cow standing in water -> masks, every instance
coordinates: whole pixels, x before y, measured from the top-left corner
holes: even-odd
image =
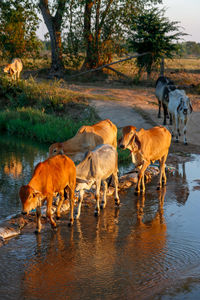
[[[101,144],[107,144],[111,145],[117,149],[117,127],[108,119],[107,119],[90,126],[82,126],[74,137],[64,142],[60,143],[56,143],[52,144],[49,148],[49,156],[51,157],[58,154],[64,154],[70,157],[74,161],[81,161],[87,151],[91,151],[97,146]]]
[[[167,158],[169,149],[171,142],[171,134],[166,128],[161,126],[157,126],[147,130],[142,129],[137,132],[136,127],[132,126],[127,126],[123,128],[123,135],[119,143],[120,148],[125,149],[130,149],[132,157],[132,161],[135,165],[135,166],[139,168],[138,181],[136,187],[136,194],[140,193],[140,185],[142,185],[142,191],[145,192],[144,173],[151,162],[158,160],[160,165],[160,176],[159,180],[158,189],[160,189],[164,183],[166,185],[165,163]]]
[[[74,224],[73,223],[74,198],[74,194],[76,183],[76,168],[73,161],[65,155],[59,155],[48,159],[43,162],[41,162],[36,166],[32,177],[29,183],[25,185],[20,188],[19,194],[22,204],[22,213],[25,214],[36,208],[36,233],[39,233],[41,230],[41,205],[46,199],[47,203],[47,216],[50,220],[52,228],[56,228],[56,223],[52,216],[51,210],[53,199],[54,193],[59,193],[60,199],[57,209],[57,217],[60,218],[60,209],[62,204],[64,200],[64,193],[66,190],[69,191],[70,208],[70,225]]]
[[[93,151],[88,152],[82,162],[81,162],[76,166],[77,182],[78,184],[75,191],[79,191],[79,199],[77,211],[76,215],[76,219],[80,218],[81,206],[84,194],[84,189],[90,189],[93,184],[96,183],[96,202],[95,215],[100,215],[100,207],[99,203],[101,182],[103,182],[104,187],[103,198],[101,204],[101,208],[105,208],[107,200],[106,198],[107,190],[107,183],[106,179],[112,175],[114,181],[115,189],[115,202],[118,207],[120,203],[118,192],[118,155],[117,151],[113,146],[105,144],[106,145],[101,145],[96,147]]]

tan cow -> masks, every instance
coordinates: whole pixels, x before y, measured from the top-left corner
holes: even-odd
[[[16,80],[20,78],[20,74],[23,68],[23,66],[22,62],[20,58],[14,58],[11,63],[12,64],[9,64],[5,67],[4,67],[3,71],[6,73],[10,74],[12,79]]]
[[[130,149],[132,157],[132,162],[139,168],[138,181],[136,187],[136,193],[140,193],[140,186],[142,182],[142,191],[145,191],[144,177],[144,173],[147,168],[151,162],[158,160],[160,165],[160,173],[158,189],[162,188],[162,183],[166,184],[165,164],[168,154],[169,149],[171,142],[171,135],[169,131],[165,127],[159,126],[154,127],[148,130],[141,129],[137,133],[136,127],[132,126],[127,126],[123,128],[123,135],[119,143],[120,148],[125,149]]]
[[[65,154],[71,158],[74,161],[78,160],[81,161],[84,157],[85,152],[92,150],[98,145],[105,144],[109,144],[117,148],[117,128],[108,118],[95,124],[91,126],[82,126],[74,137],[64,142],[60,143],[55,143],[50,146],[49,151],[49,156],[51,157],[58,154]]]
[[[74,193],[76,184],[76,168],[73,161],[65,155],[58,155],[48,159],[43,162],[41,162],[36,166],[32,177],[30,181],[27,185],[21,187],[19,193],[20,198],[22,203],[22,213],[26,214],[30,212],[31,210],[36,208],[37,217],[36,232],[37,233],[41,231],[41,208],[42,202],[47,201],[47,216],[50,220],[52,228],[56,228],[56,224],[52,217],[51,210],[53,198],[53,193],[59,193],[60,197],[60,201],[57,208],[57,217],[60,217],[60,208],[64,200],[64,193],[67,189],[69,191],[70,207],[70,225],[73,224],[74,197]]]

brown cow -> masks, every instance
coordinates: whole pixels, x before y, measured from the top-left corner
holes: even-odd
[[[55,143],[50,146],[49,151],[49,156],[51,157],[58,154],[65,154],[75,161],[78,160],[82,160],[86,151],[93,150],[97,145],[104,144],[109,144],[117,148],[117,128],[108,118],[95,124],[91,126],[82,126],[74,137],[62,143]]]
[[[10,74],[12,79],[16,80],[20,78],[20,74],[23,68],[23,66],[22,62],[20,58],[14,58],[11,63],[12,64],[9,64],[5,67],[4,67],[3,71],[6,73]]]
[[[19,195],[22,203],[23,213],[25,214],[36,208],[37,221],[36,228],[36,233],[41,231],[41,206],[42,202],[47,201],[47,216],[50,220],[52,228],[56,228],[56,224],[52,217],[51,212],[53,197],[53,193],[59,193],[60,197],[60,201],[57,208],[57,217],[60,217],[60,208],[64,200],[64,192],[67,188],[69,190],[70,206],[70,225],[73,224],[74,197],[74,193],[76,182],[76,167],[71,159],[64,155],[59,155],[48,159],[43,162],[41,162],[36,166],[32,177],[28,185],[23,186],[20,188]]]
[[[119,142],[120,148],[125,149],[130,149],[132,157],[132,162],[139,168],[138,181],[136,187],[136,193],[140,193],[140,185],[142,182],[142,191],[145,191],[144,177],[144,173],[147,168],[151,162],[158,160],[160,165],[160,175],[158,189],[162,188],[162,180],[165,185],[166,183],[165,164],[168,154],[169,149],[171,142],[171,135],[169,131],[165,127],[159,126],[154,127],[148,130],[141,129],[136,133],[136,127],[132,126],[127,126],[123,128],[123,136]]]

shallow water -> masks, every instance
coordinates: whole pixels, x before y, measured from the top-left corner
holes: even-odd
[[[156,191],[156,178],[146,185],[147,190],[145,196],[135,196],[133,187],[120,194],[121,206],[119,210],[114,209],[114,199],[109,199],[107,206],[98,219],[93,216],[94,204],[87,203],[83,205],[80,220],[75,222],[74,226],[70,229],[67,225],[68,216],[62,219],[56,233],[52,231],[49,224],[43,227],[42,232],[39,236],[34,235],[32,225],[25,227],[21,235],[8,241],[5,245],[0,248],[0,299],[144,299],[198,299],[200,292],[200,220],[199,216],[200,208],[200,156],[194,156],[192,161],[177,165],[175,174],[168,173],[167,187],[160,191]],[[3,147],[4,141],[0,143],[4,150],[1,156],[1,169],[0,178],[2,179],[0,189],[0,219],[21,210],[18,196],[18,188],[29,180],[34,166],[40,160],[46,159],[46,149],[40,149],[35,146],[23,143],[15,145]],[[21,162],[22,166],[21,173],[19,167],[10,174],[6,173],[9,156],[13,160]]]

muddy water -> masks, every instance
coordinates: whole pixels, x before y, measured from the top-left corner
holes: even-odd
[[[121,206],[119,210],[114,209],[114,202],[109,198],[108,205],[98,218],[93,217],[94,203],[84,203],[80,219],[71,229],[67,225],[67,217],[62,219],[56,233],[51,230],[49,224],[43,227],[41,235],[35,236],[32,225],[25,227],[20,236],[12,239],[0,248],[0,299],[145,299],[198,299],[200,294],[200,185],[200,156],[194,156],[192,161],[177,165],[174,175],[168,174],[167,188],[159,192],[155,189],[157,177],[147,185],[147,190],[145,196],[135,196],[133,187],[120,194]],[[21,210],[17,194],[20,185],[26,183],[36,163],[46,157],[46,149],[40,149],[32,145],[20,143],[11,144],[4,140],[1,144],[1,156],[0,219]],[[17,162],[21,163],[22,167]]]

